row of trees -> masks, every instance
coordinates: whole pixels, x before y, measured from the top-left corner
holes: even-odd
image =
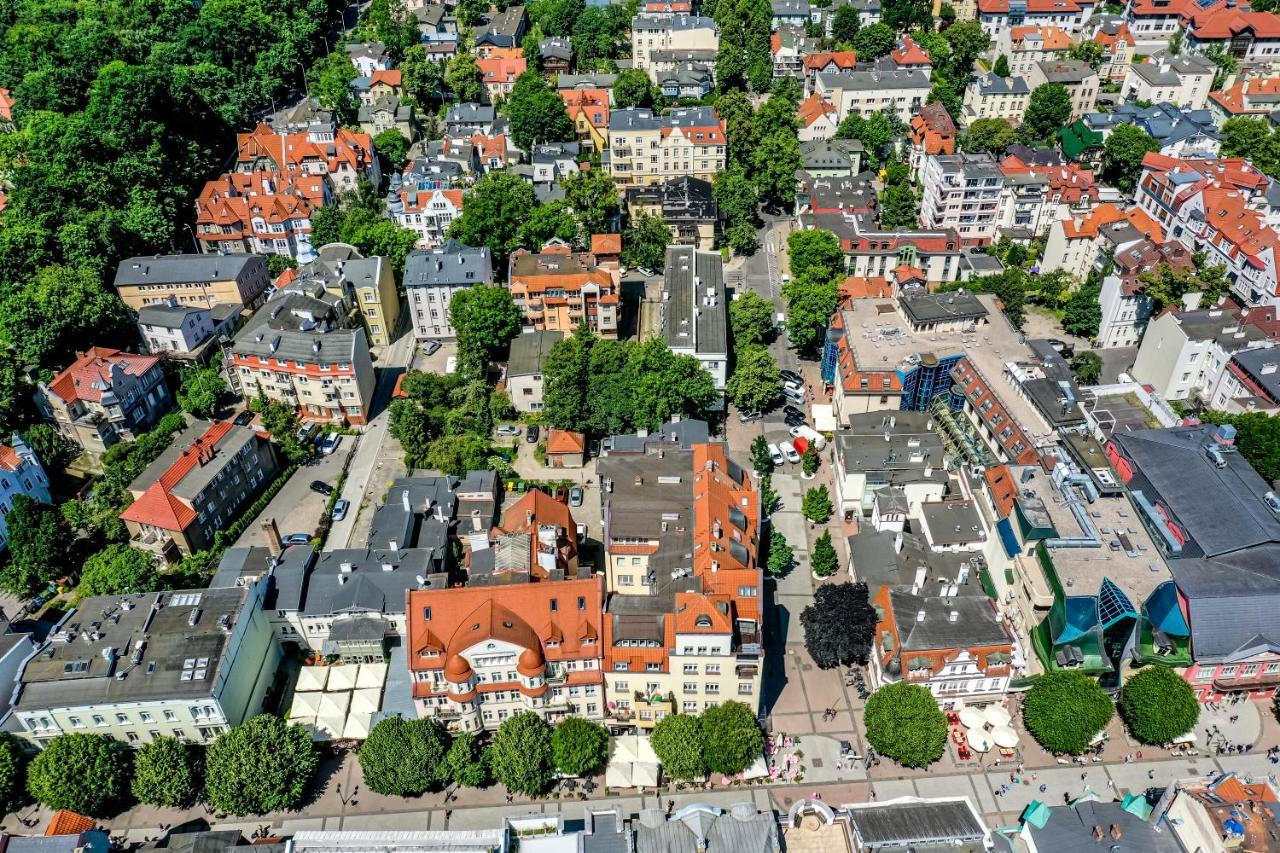
[[[675,779],[690,780],[702,777],[709,773],[735,774],[747,768],[763,754],[764,741],[763,734],[752,710],[742,702],[728,701],[707,709],[701,714],[674,714],[664,717],[654,728],[650,742],[667,776]]]
[[[838,302],[839,284],[843,277],[845,268],[845,258],[840,242],[834,233],[819,229],[793,231],[788,237],[788,250],[792,281],[783,285],[783,295],[788,304],[787,331],[791,345],[802,352],[812,353],[816,351]]]

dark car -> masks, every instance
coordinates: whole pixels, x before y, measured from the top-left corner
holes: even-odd
[[[531,425],[526,428],[525,438],[528,443],[537,443],[540,435],[540,428],[536,425]]]
[[[255,414],[254,412],[247,410],[237,415],[233,422],[236,426],[246,426],[253,421]]]
[[[310,544],[311,538],[308,534],[302,533],[289,534],[283,538],[283,542],[284,546],[303,545]]]
[[[310,484],[310,489],[320,494],[327,496],[331,495],[333,491],[333,486],[317,479]]]
[[[807,424],[807,421],[803,415],[798,413],[789,413],[784,415],[784,422],[787,427],[795,427]]]
[[[779,376],[785,381],[792,382],[803,387],[805,383],[802,377],[797,373],[788,369],[783,369],[779,371]]]

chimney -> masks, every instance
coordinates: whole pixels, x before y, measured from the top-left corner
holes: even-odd
[[[270,517],[262,520],[260,525],[266,542],[266,546],[273,558],[279,558],[282,553],[282,548],[281,539],[275,519]]]

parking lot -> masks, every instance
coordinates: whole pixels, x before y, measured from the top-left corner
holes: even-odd
[[[246,529],[235,543],[235,547],[261,546],[265,544],[259,523],[262,519],[273,518],[282,537],[297,533],[315,535],[329,498],[309,488],[312,482],[318,480],[335,485],[348,458],[354,449],[357,438],[353,436],[342,436],[336,452],[300,467],[270,502],[257,521]]]

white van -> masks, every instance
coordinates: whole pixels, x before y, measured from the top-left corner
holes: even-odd
[[[802,437],[806,439],[815,449],[820,451],[824,449],[827,443],[825,437],[808,425],[802,424],[793,427],[789,430],[790,434],[793,438]]]

